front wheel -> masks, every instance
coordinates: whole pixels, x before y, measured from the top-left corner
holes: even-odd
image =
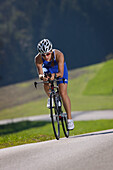
[[[59,140],[60,136],[60,129],[59,116],[57,106],[55,100],[55,99],[51,93],[50,98],[50,112],[52,123],[54,134],[57,140]]]

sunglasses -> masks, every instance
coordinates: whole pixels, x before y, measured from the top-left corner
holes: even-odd
[[[48,52],[50,53],[42,54],[42,56],[46,57],[44,56],[48,56],[52,53]]]

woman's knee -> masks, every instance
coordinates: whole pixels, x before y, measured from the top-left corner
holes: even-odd
[[[61,90],[60,93],[61,97],[63,98],[67,96],[67,91]]]

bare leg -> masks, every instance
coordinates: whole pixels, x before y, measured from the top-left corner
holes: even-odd
[[[60,84],[59,85],[59,89],[61,97],[62,97],[63,105],[67,114],[68,119],[72,119],[71,114],[71,104],[70,99],[67,94],[67,84],[62,84],[64,83]],[[48,96],[49,97],[50,96],[49,91],[49,84],[47,83],[48,84],[44,84],[44,89],[46,93]]]
[[[50,97],[49,90],[49,84],[48,83],[44,83],[44,89],[48,97]]]
[[[60,95],[61,95],[64,107],[67,114],[67,118],[70,119],[72,119],[71,114],[71,104],[70,99],[67,94],[67,84],[62,84],[64,83],[60,84],[59,85]]]

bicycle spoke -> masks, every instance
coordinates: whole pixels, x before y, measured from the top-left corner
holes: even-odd
[[[52,101],[52,97],[53,97],[51,93],[50,98],[50,108],[52,123],[53,129],[56,139],[59,140],[60,134],[60,130],[59,117],[58,112],[55,101],[54,99],[54,107],[52,107],[52,103],[53,105]]]

